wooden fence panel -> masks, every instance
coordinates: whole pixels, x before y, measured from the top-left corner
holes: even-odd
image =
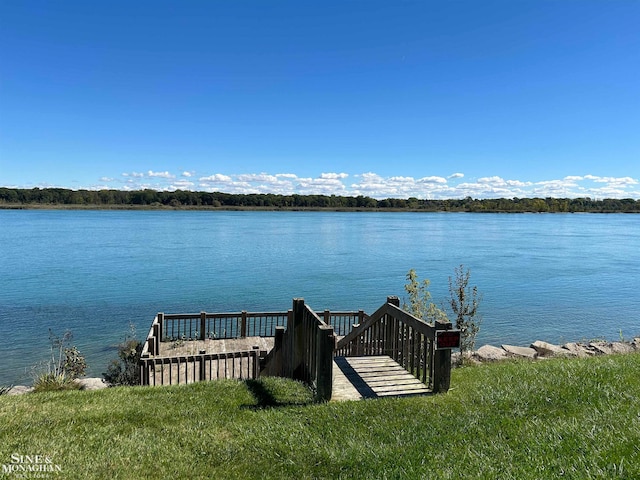
[[[267,353],[254,348],[248,351],[225,353],[178,356],[174,357],[143,358],[140,363],[143,382],[144,385],[170,385],[194,383],[194,382],[221,379],[245,379],[258,378],[260,357]]]

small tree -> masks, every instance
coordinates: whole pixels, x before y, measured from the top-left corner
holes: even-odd
[[[461,339],[460,350],[463,354],[466,352],[470,352],[474,349],[476,338],[480,328],[481,319],[478,314],[478,308],[480,299],[476,285],[469,288],[470,269],[465,270],[462,264],[454,269],[455,279],[449,278],[449,291],[450,295],[449,304],[455,318],[455,327],[461,331]]]
[[[49,373],[58,376],[62,376],[68,379],[73,380],[84,375],[87,367],[85,359],[80,353],[76,347],[70,344],[73,339],[72,331],[67,330],[61,338],[50,329],[49,330],[49,338],[51,346],[51,359],[48,365]]]
[[[407,283],[404,287],[409,296],[409,303],[403,302],[402,308],[418,318],[432,322],[436,321],[447,322],[448,320],[446,313],[435,305],[431,299],[431,295],[428,289],[430,282],[427,278],[420,282],[415,269],[411,269],[406,275]]]
[[[62,390],[73,389],[79,389],[80,385],[74,380],[84,375],[87,367],[86,361],[77,348],[70,344],[73,338],[73,334],[67,330],[61,337],[55,334],[49,328],[50,352],[50,360],[32,367],[34,378],[34,391],[41,391]]]

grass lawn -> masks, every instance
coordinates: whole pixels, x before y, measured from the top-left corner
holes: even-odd
[[[12,455],[47,456],[62,472],[40,478],[178,479],[231,478],[399,478],[547,479],[552,478],[640,478],[640,353],[584,359],[557,359],[534,362],[518,361],[453,370],[450,393],[435,396],[373,400],[315,405],[304,386],[281,378],[249,382],[223,381],[171,387],[115,388],[93,392],[62,392],[33,394],[15,397],[0,396],[0,465],[11,465]],[[15,478],[15,474],[0,473],[0,477]]]

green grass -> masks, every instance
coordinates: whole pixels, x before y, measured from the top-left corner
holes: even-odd
[[[450,393],[433,396],[312,405],[310,393],[299,383],[277,379],[248,382],[223,381],[171,387],[116,388],[93,392],[52,392],[14,397],[0,396],[0,464],[10,463],[11,454],[46,455],[62,468],[64,478],[156,479],[243,478],[444,478],[459,479],[640,478],[640,354],[582,359],[558,359],[536,362],[512,362],[454,369]]]

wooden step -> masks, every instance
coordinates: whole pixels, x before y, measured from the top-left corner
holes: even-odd
[[[358,400],[365,398],[372,398],[392,396],[422,395],[430,393],[430,389],[388,356],[371,356],[369,357],[338,357],[334,358],[333,373],[334,374],[332,401]]]

